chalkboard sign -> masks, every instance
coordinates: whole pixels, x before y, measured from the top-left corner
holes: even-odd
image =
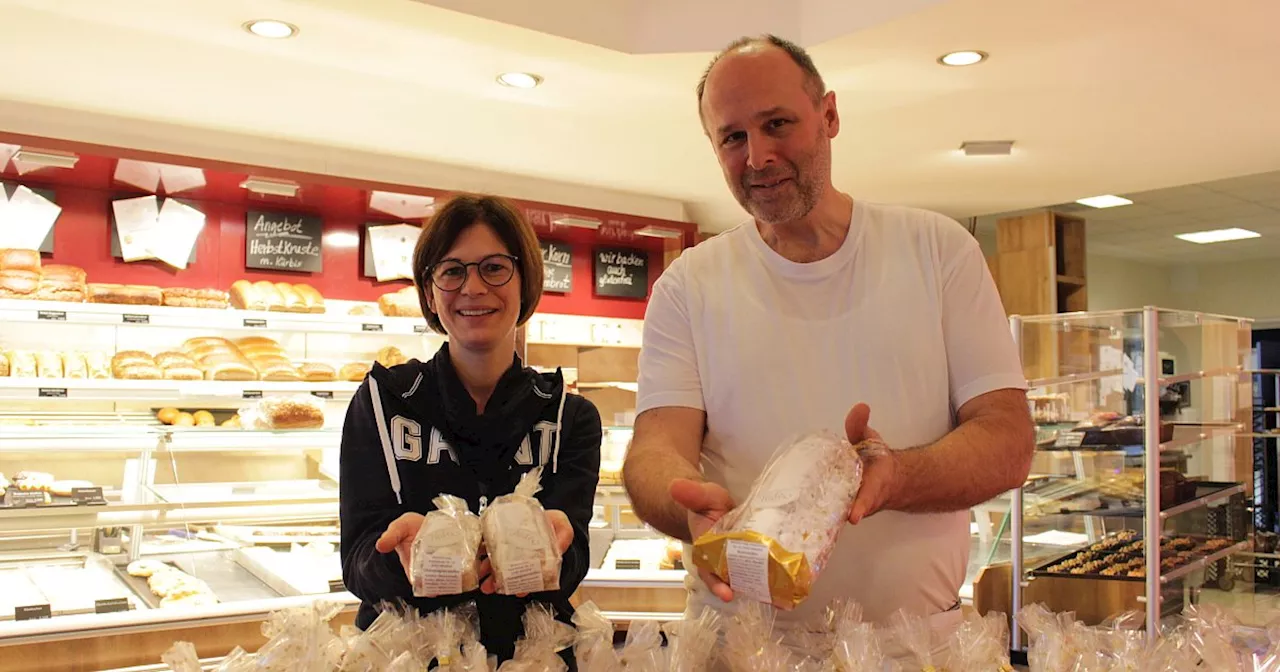
[[[595,248],[594,253],[594,272],[595,294],[599,296],[634,298],[642,299],[647,297],[648,287],[648,253],[642,250],[627,248]]]
[[[322,236],[322,222],[321,217],[294,213],[251,211],[246,214],[246,268],[306,272],[322,272],[321,242]]]
[[[38,249],[42,254],[53,254],[54,227],[56,228],[56,221],[55,226],[51,228]],[[56,195],[53,190],[45,188],[35,188],[28,186],[31,191],[43,197],[52,203],[56,204]],[[6,200],[12,197],[19,184],[14,182],[0,181],[0,187],[4,192],[4,196]],[[4,165],[0,165],[0,169],[3,169]]]
[[[547,292],[568,293],[572,290],[572,252],[568,244],[548,241],[540,241],[541,251],[544,268],[543,290]]]

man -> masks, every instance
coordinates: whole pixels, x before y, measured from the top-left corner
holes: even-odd
[[[1028,473],[1035,437],[1025,398],[1025,380],[1001,303],[976,240],[954,221],[932,212],[857,202],[831,185],[831,142],[841,128],[835,100],[804,50],[775,36],[739,40],[714,59],[698,87],[699,115],[731,191],[753,220],[685,252],[657,281],[646,313],[634,438],[624,467],[625,483],[637,514],[657,530],[689,542],[745,497],[771,455],[787,438],[812,431],[843,428],[852,442],[878,435],[892,450],[869,458],[849,523],[809,599],[794,611],[778,614],[782,625],[817,615],[835,597],[851,598],[862,604],[867,619],[883,623],[898,609],[929,617],[937,630],[959,622],[958,591],[964,579],[969,546],[968,509],[1022,483]],[[733,590],[704,571],[691,583],[690,610],[706,605],[732,610]]]

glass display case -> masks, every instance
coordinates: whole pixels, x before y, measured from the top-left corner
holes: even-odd
[[[1252,549],[1253,457],[1248,433],[1253,397],[1249,372],[1250,320],[1150,307],[1138,310],[1010,318],[1029,384],[1028,404],[1038,428],[1037,447],[1030,477],[1024,487],[1009,494],[1009,537],[992,543],[1007,543],[1010,572],[982,577],[986,605],[1014,613],[1023,605],[1040,602],[1057,612],[1072,611],[1086,623],[1100,623],[1126,612],[1139,612],[1151,624],[1194,603],[1215,603],[1233,610],[1246,623],[1264,622],[1272,616],[1254,597],[1253,582],[1241,582],[1230,558]],[[1014,629],[1014,649],[1024,648],[1019,630]],[[991,596],[1007,593],[1007,603]]]

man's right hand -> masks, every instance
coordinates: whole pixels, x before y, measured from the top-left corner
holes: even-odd
[[[382,553],[388,553],[393,550],[397,552],[401,563],[407,577],[411,576],[411,569],[412,545],[420,529],[424,519],[422,514],[410,512],[402,515],[393,521],[379,538],[376,543],[376,550]]]
[[[687,510],[688,527],[691,539],[694,542],[734,507],[734,502],[726,489],[716,484],[683,479],[678,479],[671,482],[670,495],[675,502]],[[727,583],[708,571],[699,568],[699,577],[714,595],[726,603],[733,600],[733,592]]]

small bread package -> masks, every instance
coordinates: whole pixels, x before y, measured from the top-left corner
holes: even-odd
[[[847,520],[862,479],[861,450],[884,447],[879,442],[867,441],[855,446],[832,432],[813,433],[783,444],[774,454],[744,501],[695,541],[693,557],[695,565],[727,581],[737,596],[786,608],[798,606],[807,598]]]
[[[412,545],[411,580],[415,597],[431,597],[460,594],[476,590],[479,586],[478,579],[479,552],[482,538],[480,518],[470,511],[465,500],[452,495],[442,494],[432,500],[437,509],[427,513]]]
[[[483,534],[492,568],[497,594],[518,595],[559,589],[561,558],[557,551],[555,537],[543,507],[535,497],[540,488],[541,466],[522,475],[513,493],[496,498],[484,512],[481,518]]]

